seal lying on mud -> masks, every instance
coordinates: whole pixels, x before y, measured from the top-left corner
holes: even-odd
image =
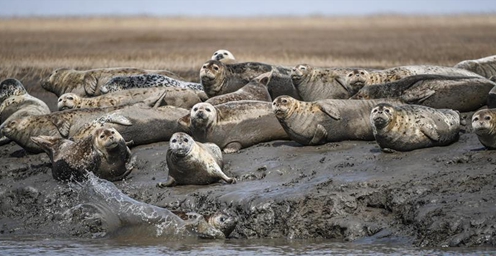
[[[311,102],[306,102],[297,100],[288,96],[280,96],[273,101],[272,106],[274,113],[284,129],[291,139],[303,145],[315,145],[346,140],[373,140],[374,138],[369,120],[370,111],[377,104],[383,102],[390,102],[393,104],[402,104],[393,100],[348,100],[330,99]]]
[[[254,78],[247,84],[241,88],[234,92],[215,96],[209,99],[205,102],[216,105],[232,101],[249,100],[267,101],[269,102],[271,101],[271,97],[268,91],[267,86],[271,78],[271,71],[258,76]]]
[[[79,181],[84,180],[87,172],[92,172],[97,176],[112,181],[120,180],[126,177],[133,170],[134,160],[131,156],[131,152],[122,136],[113,128],[100,128],[95,130],[91,135],[75,142],[64,138],[49,136],[42,136],[32,137],[31,140],[42,148],[48,155],[52,162],[52,175],[56,180],[67,181]]]
[[[118,76],[129,75],[152,74],[166,75],[168,76],[177,77],[176,75],[166,70],[147,70],[135,68],[106,68],[86,70],[77,71],[77,70],[65,68],[61,68],[52,72],[48,79],[42,82],[41,86],[46,90],[56,94],[59,98],[62,94],[71,92],[84,97],[86,96],[91,97],[96,96],[101,94],[100,87],[109,81],[113,77]]]
[[[407,105],[395,106],[385,103],[381,103],[372,109],[370,116],[370,121],[373,126],[374,137],[381,148],[384,152],[399,151],[408,151],[423,148],[437,146],[446,146],[458,140],[460,128],[460,118],[458,112],[450,109],[436,109],[424,106],[416,105]]]
[[[272,72],[272,76],[267,87],[272,99],[280,95],[290,95],[294,97],[299,97],[291,82],[290,75],[290,69],[278,66],[254,62],[249,62],[234,64],[225,64],[216,60],[210,60],[203,64],[202,68],[200,70],[200,80],[208,97],[212,97],[236,91],[248,83],[252,79],[264,73]]]
[[[455,68],[464,69],[473,72],[487,78],[495,77],[493,78],[496,79],[496,55],[492,55],[494,56],[490,56],[478,59],[472,60],[466,60],[459,63],[454,66]]]
[[[202,101],[193,90],[174,87],[156,87],[152,88],[140,88],[117,91],[110,94],[106,94],[90,98],[84,98],[72,93],[67,93],[60,96],[58,100],[58,110],[89,108],[109,107],[135,103],[145,101],[145,102],[149,101],[153,102],[159,100],[163,94],[162,102],[166,105],[170,105],[183,108],[190,109],[193,105]]]
[[[485,105],[487,101],[489,91],[496,85],[494,82],[482,77],[454,77],[435,75],[415,75],[393,82],[389,83],[365,86],[351,98],[354,99],[368,99],[391,98],[397,99],[410,104],[417,104],[441,109],[446,108],[452,109],[464,112],[473,111]]]
[[[142,104],[134,104],[114,107],[87,109],[74,109],[43,115],[25,117],[8,122],[2,130],[5,136],[13,140],[19,145],[31,153],[38,153],[43,151],[40,147],[31,141],[29,137],[44,135],[65,138],[69,138],[75,135],[81,128],[94,120],[106,115],[114,114],[124,116],[131,123],[125,122],[109,123],[107,127],[113,127],[123,136],[126,141],[134,141],[134,145],[139,145],[168,140],[176,132],[182,131],[177,122],[177,120],[187,114],[188,110],[172,106],[165,106],[156,108],[152,108]]]
[[[215,60],[220,61],[226,64],[232,64],[236,63],[236,60],[234,56],[230,51],[222,49],[215,51],[211,58],[211,60]]]
[[[93,212],[92,216],[96,216],[100,219],[103,226],[110,235],[118,236],[121,231],[130,230],[134,235],[138,234],[144,237],[168,237],[175,236],[182,238],[189,236],[193,236],[203,238],[208,238],[223,239],[229,236],[236,226],[237,220],[223,212],[219,212],[209,216],[208,220],[202,215],[192,212],[184,213],[176,212],[177,215],[167,209],[149,204],[133,199],[125,194],[120,190],[111,182],[96,177],[90,173],[88,180],[77,184],[71,184],[78,192],[81,203],[70,210],[76,211]]]
[[[191,109],[190,114],[178,120],[180,124],[185,127],[196,141],[214,143],[222,149],[224,153],[234,153],[241,149],[263,142],[285,139],[290,139],[279,123],[271,109],[271,103],[258,101],[240,101],[238,102],[230,102],[214,106],[208,103],[198,103]]]
[[[355,69],[343,68],[322,68],[316,67],[306,64],[300,64],[292,68],[291,73],[291,79],[293,84],[302,100],[309,102],[324,99],[347,99],[354,95],[358,90],[362,88],[363,84],[355,83],[348,81],[348,75]]]
[[[491,149],[496,149],[496,109],[483,109],[474,113],[472,117],[472,127],[474,132],[477,136],[479,140],[486,148]]]
[[[6,79],[0,83],[0,145],[8,144],[11,140],[4,136],[1,131],[3,126],[12,120],[28,116],[33,116],[38,115],[49,114],[50,110],[46,104],[41,100],[28,94],[21,82],[15,79]]]
[[[223,159],[221,149],[216,145],[212,143],[205,143],[195,142],[192,137],[183,132],[179,132],[172,135],[166,157],[167,164],[169,171],[169,177],[166,183],[159,183],[158,186],[162,187],[178,185],[207,185],[223,180],[228,183],[232,184],[237,182],[235,178],[230,178],[222,171],[223,167]]]

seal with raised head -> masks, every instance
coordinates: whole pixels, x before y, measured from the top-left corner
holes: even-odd
[[[225,237],[228,237],[232,232],[236,226],[237,222],[236,218],[235,218],[224,211],[218,211],[214,213],[209,215],[203,215],[204,219],[213,227],[219,230],[224,233]],[[194,218],[198,213],[191,212],[177,211],[170,211],[182,219],[186,221],[191,219],[192,217]]]
[[[271,72],[267,72],[254,78],[247,84],[241,88],[234,92],[220,95],[209,98],[206,102],[211,104],[216,105],[232,101],[249,100],[267,101],[269,102],[271,101],[271,97],[268,91],[267,86],[271,78]]]
[[[491,149],[496,149],[496,109],[481,109],[473,114],[472,119],[472,127],[474,132],[477,136],[479,140],[486,148]]]
[[[197,83],[188,82],[172,78],[167,76],[155,74],[145,74],[141,75],[123,76],[118,76],[111,79],[105,84],[101,86],[101,92],[105,94],[127,89],[138,88],[165,87],[176,87],[181,88],[190,89],[197,93],[202,100],[206,100],[208,98],[203,90],[203,86],[201,84]]]
[[[249,62],[234,64],[226,64],[216,60],[209,60],[203,64],[200,70],[200,80],[208,97],[212,97],[236,91],[248,83],[252,79],[264,73],[273,72],[269,83],[267,86],[272,99],[280,95],[288,95],[299,98],[299,96],[292,84],[290,74],[291,70],[288,68],[255,62]]]
[[[65,68],[58,69],[52,72],[50,76],[45,80],[43,81],[41,85],[44,89],[53,93],[58,97],[65,93],[74,93],[79,96],[83,96],[93,97],[101,94],[100,87],[108,82],[113,77],[118,76],[129,75],[152,74],[164,75],[177,78],[177,75],[167,70],[147,70],[135,68],[129,68],[125,67],[123,68],[105,68],[86,70],[77,70]]]
[[[120,116],[124,116],[128,121],[123,122],[119,119],[106,125],[116,129],[123,136],[126,141],[134,141],[134,145],[139,145],[168,140],[176,132],[183,131],[179,125],[177,120],[187,114],[189,111],[185,109],[172,106],[164,106],[153,108],[143,104],[133,104],[114,107],[87,109],[75,109],[57,112],[49,114],[34,116],[30,116],[12,120],[2,127],[3,134],[14,141],[19,145],[29,152],[34,153],[44,152],[41,148],[30,140],[30,137],[43,135],[67,138],[71,138],[84,126],[103,116],[114,114]]]
[[[438,146],[445,146],[457,141],[459,137],[460,125],[460,118],[458,112],[450,109],[436,109],[419,105],[407,105],[395,106],[385,103],[381,103],[373,108],[370,115],[370,122],[373,127],[373,133],[376,141],[384,152],[405,151],[409,151],[422,148]]]
[[[222,49],[215,51],[211,58],[211,60],[215,60],[220,61],[227,64],[232,64],[236,63],[236,60],[234,56],[230,51]]]
[[[81,97],[72,93],[67,93],[60,96],[58,100],[58,110],[86,108],[94,108],[116,106],[141,102],[154,102],[161,98],[163,103],[158,105],[170,105],[188,109],[190,109],[193,105],[202,101],[198,95],[193,90],[174,87],[153,87],[151,88],[137,88],[119,91],[90,98]]]
[[[28,116],[42,115],[50,113],[50,110],[44,101],[28,94],[21,82],[15,79],[6,79],[0,83],[0,145],[8,144],[11,140],[4,136],[1,131],[3,126],[12,120]]]
[[[42,136],[32,137],[31,140],[42,148],[47,154],[52,162],[52,175],[56,180],[69,181],[80,181],[86,178],[86,172],[92,172],[97,176],[112,181],[120,180],[126,177],[132,171],[134,162],[131,152],[122,136],[113,128],[98,128],[91,135],[75,142],[64,138],[49,136]]]
[[[487,101],[489,92],[496,84],[488,79],[479,76],[473,77],[459,77],[435,75],[413,75],[394,82],[365,86],[352,97],[352,99],[369,99],[392,98],[397,99],[410,104],[417,104],[440,109],[447,108],[457,110],[463,112],[473,111],[485,105]]]
[[[475,73],[487,78],[491,78],[496,79],[496,55],[492,55],[494,56],[490,56],[478,59],[470,60],[466,60],[462,61],[454,66],[455,68],[464,69]]]
[[[363,87],[363,84],[356,83],[352,83],[351,79],[347,76],[356,69],[344,68],[322,68],[316,67],[306,64],[299,64],[292,68],[291,73],[292,84],[293,84],[302,100],[310,102],[311,101],[326,99],[347,99],[354,95],[357,91]]]
[[[223,171],[223,159],[221,149],[216,145],[212,143],[202,143],[194,141],[194,139],[186,133],[179,132],[172,135],[166,157],[167,164],[169,171],[169,177],[166,183],[158,183],[159,187],[179,185],[208,185],[223,180],[230,184],[236,183],[236,179],[228,177]]]
[[[291,139],[303,145],[315,145],[346,140],[374,140],[372,129],[369,120],[370,110],[379,103],[384,102],[389,102],[393,104],[402,104],[393,100],[351,100],[329,99],[310,102],[300,101],[288,96],[280,96],[273,101],[272,106],[274,112],[277,118]]]
[[[209,103],[198,103],[191,109],[190,114],[178,120],[180,124],[185,127],[196,141],[214,143],[222,149],[224,153],[233,153],[238,151],[243,148],[249,147],[258,143],[276,140],[284,140],[289,138],[272,111],[270,102],[254,101],[240,101],[236,102],[229,102],[217,105],[213,105]]]

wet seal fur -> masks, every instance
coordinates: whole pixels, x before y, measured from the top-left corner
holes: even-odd
[[[232,64],[236,63],[236,60],[234,56],[230,51],[222,49],[215,51],[211,58],[211,60],[215,60],[220,61],[226,64]]]
[[[496,109],[481,109],[473,114],[472,119],[472,127],[474,132],[477,136],[482,145],[488,149],[496,149]]]
[[[300,101],[288,96],[280,96],[273,101],[272,106],[275,115],[291,139],[303,145],[317,145],[329,142],[336,142],[346,140],[374,140],[373,132],[369,120],[370,111],[377,104],[383,102],[389,102],[393,104],[403,104],[393,100],[351,100],[329,99],[310,102]]]
[[[445,108],[457,110],[463,112],[474,111],[486,104],[489,92],[496,84],[488,79],[479,76],[475,77],[456,77],[436,75],[417,75],[404,78],[397,81],[383,84],[365,86],[352,97],[352,99],[371,99],[388,98],[397,99],[410,104],[416,104],[441,109]]]
[[[236,102],[230,102],[213,106],[209,103],[198,103],[191,109],[190,114],[179,119],[179,123],[197,141],[214,143],[222,149],[224,153],[233,153],[245,148],[259,143],[268,141],[289,139],[289,138],[272,111],[270,102],[254,101],[240,101]]]
[[[212,97],[236,91],[248,83],[252,79],[264,73],[272,72],[272,76],[267,87],[272,99],[280,95],[290,95],[299,98],[299,96],[291,82],[290,75],[290,69],[278,66],[255,62],[249,62],[234,64],[225,64],[216,60],[210,60],[203,64],[200,70],[200,80],[208,97]]]
[[[124,67],[122,68],[105,68],[86,70],[76,70],[67,68],[63,68],[55,70],[51,74],[46,80],[42,82],[41,86],[46,90],[53,93],[58,97],[65,93],[73,93],[83,97],[90,97],[97,96],[101,94],[100,90],[101,86],[105,84],[115,76],[147,74],[156,74],[177,77],[174,73],[166,70],[148,70]]]
[[[60,96],[58,100],[58,110],[107,107],[116,106],[141,102],[145,102],[154,103],[161,99],[161,105],[170,105],[183,108],[190,109],[193,105],[202,101],[193,90],[174,87],[155,87],[151,88],[138,88],[118,91],[90,98],[84,98],[72,93],[67,93]]]
[[[95,130],[92,134],[76,142],[62,138],[50,136],[42,136],[32,137],[31,140],[42,148],[50,158],[52,162],[52,175],[56,180],[65,181],[81,181],[86,179],[86,172],[92,172],[98,177],[112,181],[121,180],[130,174],[133,168],[134,162],[131,152],[122,136],[113,128],[100,128]]]
[[[0,83],[0,145],[8,144],[11,140],[3,135],[1,131],[3,126],[11,121],[22,117],[49,114],[50,110],[46,103],[35,97],[28,94],[22,83],[15,79],[6,79]]]
[[[496,78],[496,55],[492,55],[494,56],[490,56],[478,59],[470,60],[466,60],[462,61],[454,66],[455,68],[464,69],[473,72],[489,79],[489,78],[494,77],[495,80]]]
[[[405,151],[409,151],[422,148],[438,146],[445,146],[457,141],[459,137],[460,125],[460,118],[458,112],[450,109],[436,109],[424,106],[416,105],[409,105],[393,106],[386,103],[382,103],[373,108],[370,115],[370,121],[373,126],[373,131],[376,141],[384,152]]]
[[[166,159],[169,172],[169,178],[166,183],[160,183],[156,185],[159,187],[165,187],[177,185],[208,185],[223,180],[230,184],[236,183],[236,179],[228,177],[223,171],[223,159],[221,149],[216,145],[212,143],[202,143],[194,141],[192,137],[187,134],[182,132],[174,133],[169,142],[169,148],[167,151]]]
[[[226,238],[230,235],[235,228],[238,220],[227,213],[223,211],[218,211],[214,213],[209,215],[203,215],[204,219],[208,223],[213,227],[219,230],[224,234]],[[188,221],[193,217],[194,219],[198,213],[191,212],[175,211],[170,211],[179,217],[183,220]]]
[[[114,107],[87,109],[75,109],[56,112],[50,114],[25,117],[8,122],[2,130],[5,136],[13,140],[30,153],[39,153],[44,151],[40,147],[31,141],[31,137],[43,135],[65,138],[71,138],[84,126],[103,116],[114,114],[123,116],[131,122],[121,122],[119,118],[115,123],[107,123],[108,127],[114,128],[123,136],[126,141],[134,141],[134,145],[139,145],[168,140],[176,132],[183,131],[177,122],[177,120],[187,114],[189,111],[185,109],[172,106],[164,106],[156,108],[149,107],[144,104],[134,104]]]
[[[232,101],[249,100],[267,101],[269,102],[271,101],[271,97],[268,91],[267,86],[270,81],[272,73],[268,72],[254,78],[248,83],[246,85],[234,92],[215,96],[209,99],[205,102],[216,105]]]

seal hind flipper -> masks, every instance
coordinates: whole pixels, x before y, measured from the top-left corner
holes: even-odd
[[[238,152],[242,147],[241,143],[237,142],[230,142],[224,147],[223,152],[227,154]]]
[[[55,117],[56,116],[52,116],[51,115],[50,120],[57,128],[57,129],[62,136],[62,137],[66,138],[68,137],[71,126],[71,124],[68,120]]]
[[[320,124],[318,124],[315,132],[313,136],[311,142],[310,140],[310,145],[320,144],[327,136],[327,132],[325,128]]]
[[[113,113],[112,114],[102,117],[104,119],[100,121],[100,119],[99,118],[100,123],[113,123],[127,126],[131,126],[132,124],[132,123],[128,118],[121,114]]]
[[[178,120],[179,125],[183,127],[183,129],[188,130],[189,130],[191,123],[191,121],[190,114],[187,115],[179,119]]]
[[[341,118],[339,111],[340,110],[331,104],[329,104],[322,102],[317,103],[317,104],[321,110],[332,118],[336,120],[340,120]]]

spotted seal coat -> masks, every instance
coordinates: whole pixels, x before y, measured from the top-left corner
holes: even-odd
[[[248,83],[246,85],[234,92],[220,95],[212,97],[205,101],[213,105],[217,105],[231,101],[250,100],[266,101],[271,102],[271,97],[268,91],[267,86],[271,78],[271,72],[267,72],[254,78]]]
[[[470,60],[466,60],[462,61],[454,66],[455,68],[464,69],[473,72],[482,76],[490,79],[491,77],[494,82],[496,79],[496,55],[492,55],[494,56],[490,56],[478,59]]]

